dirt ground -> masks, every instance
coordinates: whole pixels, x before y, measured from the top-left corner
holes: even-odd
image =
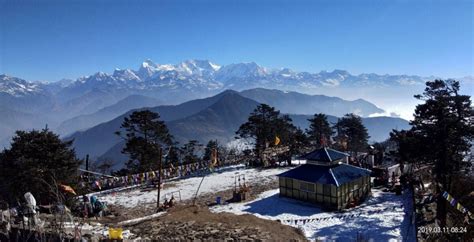
[[[113,205],[109,205],[109,209],[112,215],[97,219],[93,218],[89,220],[106,224],[114,225],[116,223],[127,220],[142,217],[156,213],[156,204],[154,203],[152,204],[142,204],[133,208],[126,208],[121,206]],[[208,206],[215,203],[215,198],[218,196],[222,197],[222,201],[226,201],[231,199],[233,195],[233,189],[226,190],[220,191],[213,193],[208,193],[200,195],[197,199],[195,204],[202,206]],[[253,183],[249,184],[250,190],[248,194],[247,200],[251,200],[255,199],[257,195],[265,191],[273,189],[278,188],[278,181],[275,179],[270,182],[262,183]],[[192,199],[188,199],[190,200],[177,201],[177,204],[182,205],[192,205],[193,203]]]
[[[153,220],[146,221],[136,225],[127,228],[144,239],[177,240],[234,240],[238,241],[245,240],[278,241],[307,241],[302,232],[295,228],[287,226],[275,221],[264,220],[252,215],[238,215],[227,213],[213,213],[205,206],[182,205],[172,208],[163,216]]]
[[[277,241],[306,241],[305,237],[300,230],[280,223],[276,221],[265,220],[252,215],[238,215],[227,213],[213,213],[209,211],[209,206],[215,205],[215,197],[221,196],[224,203],[232,198],[234,189],[227,190],[203,194],[198,197],[194,207],[192,199],[181,201],[177,201],[177,205],[169,210],[162,216],[149,220],[128,225],[123,229],[128,229],[139,238],[146,239],[173,240],[233,240],[237,241],[246,240]],[[99,222],[114,227],[120,222],[128,220],[147,216],[156,213],[156,204],[143,204],[133,208],[110,205],[109,207],[111,215],[97,219],[93,218],[87,219],[90,221]],[[250,188],[246,200],[252,200],[259,194],[270,189],[274,189],[278,187],[278,181],[275,179],[262,183],[255,183],[247,184]]]

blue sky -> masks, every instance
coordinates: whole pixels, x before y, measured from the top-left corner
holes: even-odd
[[[322,70],[344,69],[356,74],[361,73],[434,75],[444,77],[459,77],[473,74],[473,38],[474,34],[473,1],[335,1],[225,1],[130,1],[113,0],[93,1],[50,1],[0,0],[0,72],[30,80],[58,80],[62,78],[75,78],[101,71],[112,72],[114,68],[135,68],[148,57],[158,63],[176,63],[186,59],[207,59],[220,64],[254,61],[263,66],[276,68],[283,67],[314,72]]]

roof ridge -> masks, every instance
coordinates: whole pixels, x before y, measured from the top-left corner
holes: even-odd
[[[363,170],[370,171],[368,172],[373,172],[371,170],[364,168],[356,166],[346,163],[342,163],[339,165],[345,165],[349,166]]]
[[[333,161],[326,148],[327,147],[323,147],[324,150],[326,154],[329,159],[330,163],[331,162]]]
[[[339,187],[339,183],[334,174],[331,167],[330,169],[329,167],[329,171],[333,178],[336,184],[336,187]]]

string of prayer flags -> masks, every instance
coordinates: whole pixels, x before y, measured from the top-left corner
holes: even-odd
[[[468,217],[472,217],[472,213],[469,211],[464,207],[446,191],[444,191],[442,195],[449,203],[452,206],[462,213],[466,213],[470,216]]]

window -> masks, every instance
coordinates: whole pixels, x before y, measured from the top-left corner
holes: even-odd
[[[309,193],[300,191],[300,199],[303,200],[307,200],[307,194]]]
[[[323,193],[323,189],[322,186],[323,188],[322,184],[318,183],[316,184],[317,188],[317,191],[315,191],[319,194],[322,194]]]
[[[326,196],[330,196],[331,194],[331,190],[330,185],[324,184],[323,187],[323,194]]]
[[[293,180],[293,188],[295,189],[299,189],[299,181],[297,180]]]
[[[287,195],[287,191],[286,193],[287,189],[282,187],[281,189],[280,187],[280,192],[281,194],[280,195],[286,196]]]
[[[307,189],[307,183],[303,182],[300,182],[300,190],[302,191],[306,191]]]
[[[336,197],[336,190],[337,190],[336,186],[330,185],[331,191],[331,196]]]
[[[300,196],[299,191],[295,189],[293,189],[293,196],[291,197],[295,198],[299,198]]]
[[[286,187],[286,182],[284,177],[279,177],[279,181],[280,187]]]
[[[302,182],[300,182],[300,189],[301,191],[314,192],[314,184],[310,183]]]

